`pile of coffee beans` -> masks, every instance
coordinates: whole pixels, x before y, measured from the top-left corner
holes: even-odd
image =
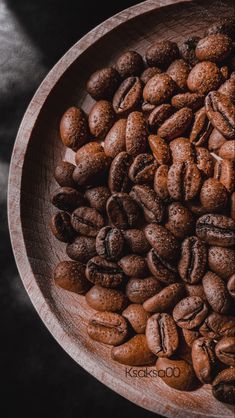
[[[231,20],[225,20],[210,27],[203,38],[192,36],[178,45],[171,41],[157,41],[146,50],[144,58],[135,51],[123,52],[113,67],[101,68],[90,76],[85,89],[95,101],[88,115],[76,106],[70,107],[63,115],[60,124],[60,134],[63,144],[75,152],[75,164],[62,160],[55,169],[55,178],[60,187],[52,195],[52,204],[60,210],[51,219],[51,231],[57,239],[67,244],[66,251],[68,257],[54,268],[54,282],[66,290],[85,295],[86,303],[97,312],[88,320],[87,331],[90,337],[99,343],[111,345],[111,356],[115,361],[132,366],[154,365],[158,371],[177,366],[180,375],[171,377],[160,374],[167,385],[180,390],[191,390],[201,384],[211,383],[213,395],[220,401],[232,404],[235,400],[235,256],[233,247],[235,243],[235,59],[234,51],[235,23]]]

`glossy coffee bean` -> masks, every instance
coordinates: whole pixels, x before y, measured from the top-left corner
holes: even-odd
[[[137,156],[137,155],[145,152],[147,141],[147,127],[142,112],[132,112],[128,115],[126,129],[126,150],[129,154],[133,156]]]
[[[85,199],[81,193],[75,189],[70,187],[63,187],[56,189],[53,193],[51,199],[52,204],[58,208],[62,210],[70,212],[71,211],[72,211],[76,208],[85,204],[86,203]]]
[[[173,388],[182,391],[188,391],[192,390],[195,386],[196,377],[193,368],[191,364],[185,360],[180,359],[158,358],[156,364],[156,368],[158,373],[158,377],[160,377],[164,382],[164,383]]]
[[[195,156],[195,150],[188,138],[180,137],[179,137],[170,142],[170,145],[169,145],[171,153],[173,163],[175,163],[194,162]]]
[[[84,159],[93,157],[94,156],[99,153],[104,152],[104,150],[102,146],[99,142],[93,141],[91,142],[89,142],[83,146],[76,152],[75,159],[76,164],[79,165]]]
[[[50,227],[53,234],[57,239],[63,242],[67,243],[72,241],[76,235],[76,234],[71,224],[71,219],[70,215],[66,212],[57,212],[52,218],[50,223]]]
[[[144,309],[148,312],[155,312],[160,313],[169,312],[179,301],[179,300],[183,298],[185,294],[185,288],[183,284],[181,283],[174,283],[167,286],[155,295],[145,301],[143,305]]]
[[[66,161],[61,161],[56,167],[54,172],[54,176],[58,184],[62,187],[70,187],[74,188],[75,187],[75,183],[73,179],[73,172],[75,168],[76,167],[72,164]]]
[[[182,329],[183,336],[186,343],[188,347],[192,348],[194,341],[198,339],[200,336],[199,332],[194,330]]]
[[[181,278],[188,283],[192,284],[197,283],[201,280],[205,273],[207,262],[207,250],[206,246],[203,241],[198,238],[194,236],[192,236],[185,239],[182,244],[181,257],[178,266],[178,270]]]
[[[221,362],[229,366],[231,366],[235,367],[235,337],[230,336],[232,337],[225,337],[220,340],[216,345],[215,350],[216,355]]]
[[[116,157],[120,152],[125,151],[126,147],[126,119],[118,119],[120,120],[116,121],[106,136],[104,142],[104,151],[106,155],[112,158]]]
[[[123,79],[124,79],[131,76],[136,76],[140,74],[144,67],[144,65],[143,60],[140,54],[135,51],[128,51],[119,56],[115,66],[118,72]]]
[[[90,318],[87,328],[88,335],[94,340],[102,343],[111,345],[115,346],[120,344],[127,338],[128,332],[127,323],[124,317],[116,313],[110,312],[98,312]]]
[[[162,226],[153,223],[145,226],[145,235],[150,244],[154,249],[160,258],[171,261],[177,258],[179,251],[179,244],[177,240],[173,234],[169,230]]]
[[[192,329],[200,325],[203,321],[207,315],[208,309],[206,303],[199,297],[194,297],[190,296],[183,299],[177,304],[173,310],[173,317],[178,326],[188,329]]]
[[[175,138],[179,137],[184,134],[187,129],[190,125],[192,121],[193,117],[193,113],[191,109],[186,107],[180,109],[164,122],[158,130],[158,135],[164,139],[168,141],[170,141]]]
[[[222,76],[220,71],[216,64],[209,61],[202,61],[194,66],[189,74],[187,82],[188,87],[190,91],[198,93],[203,95],[208,93],[212,90],[216,90],[222,82]]]
[[[214,177],[222,183],[229,193],[233,193],[235,186],[235,161],[223,159],[216,162],[214,169]]]
[[[221,314],[214,312],[212,312],[204,321],[200,327],[199,330],[201,334],[202,335],[212,339],[218,339],[225,336],[235,336],[235,318],[232,316],[221,315]]]
[[[214,178],[210,178],[206,180],[205,180],[202,186],[200,193],[200,201],[204,208],[209,212],[220,212],[226,205],[228,198],[226,189],[221,182]]]
[[[177,59],[171,63],[166,72],[175,82],[179,89],[180,90],[184,91],[187,87],[187,80],[190,70],[190,66],[187,62],[182,59]]]
[[[81,154],[76,154],[77,167],[75,169],[73,173],[73,178],[75,182],[79,185],[84,186],[94,185],[98,183],[102,182],[105,177],[111,162],[110,157],[106,156],[102,147],[95,144],[96,150],[92,150],[92,152],[88,151],[84,151],[85,155]]]
[[[190,37],[185,39],[179,46],[180,55],[181,55],[183,59],[193,66],[198,63],[198,59],[196,58],[195,51],[196,46],[200,39],[198,36],[192,36]]]
[[[213,91],[208,94],[205,100],[205,105],[207,116],[214,128],[218,129],[221,134],[227,139],[234,139],[235,133],[235,105],[230,101],[228,97],[216,91]]]
[[[227,141],[223,144],[222,145],[219,150],[219,156],[222,158],[228,159],[235,160],[235,140],[229,140],[231,141]]]
[[[235,222],[230,218],[226,216],[222,215],[207,214],[199,218],[196,225],[196,232],[197,236],[211,245],[216,245],[224,247],[232,247],[235,243]]]
[[[168,175],[169,167],[166,165],[160,165],[157,169],[155,173],[154,180],[154,190],[161,200],[166,201],[170,200],[170,196],[168,190],[167,183],[168,179]]]
[[[205,61],[218,62],[222,61],[226,59],[230,53],[232,48],[232,39],[226,35],[217,33],[219,34],[211,34],[206,37],[201,39],[198,43],[196,47],[195,53],[197,58],[201,61]]]
[[[104,213],[106,209],[106,205],[107,201],[110,196],[110,192],[108,188],[104,186],[98,186],[96,187],[88,188],[85,193],[84,196],[87,200],[92,208],[96,209],[97,210],[102,213]]]
[[[170,151],[169,146],[164,139],[156,135],[150,135],[148,138],[150,148],[157,163],[161,165],[164,164],[169,164],[170,160]]]
[[[140,217],[140,209],[134,199],[126,193],[115,193],[108,199],[106,208],[110,223],[114,226],[120,229],[126,229],[137,226],[139,225]]]
[[[234,300],[235,298],[235,274],[233,274],[229,279],[227,283],[227,288],[230,295]]]
[[[129,299],[132,303],[142,303],[146,300],[153,296],[155,294],[162,289],[162,284],[154,277],[151,276],[144,279],[137,278],[133,278],[129,280],[126,286],[126,294]]]
[[[176,43],[175,43],[171,41],[165,41],[167,40],[164,41],[156,42],[149,47],[146,52],[146,59],[147,63],[150,67],[155,66],[162,68],[165,68],[173,61],[178,57],[179,51]]]
[[[206,296],[204,292],[203,285],[201,284],[192,284],[186,283],[185,286],[187,296],[199,296],[202,300],[207,301]]]
[[[113,98],[113,107],[115,111],[118,115],[124,115],[130,112],[135,110],[139,104],[141,100],[142,92],[142,83],[138,77],[127,77],[121,84],[117,90]]]
[[[179,339],[176,325],[173,319],[169,314],[165,313],[156,313],[149,318],[147,322],[146,331],[146,336],[147,344],[150,350],[158,357],[169,357],[177,350],[179,343]]]
[[[118,312],[123,310],[126,306],[128,301],[127,298],[123,292],[119,290],[106,288],[98,285],[95,285],[87,292],[85,298],[88,305],[97,311],[101,311]]]
[[[161,104],[161,105],[154,107],[154,108],[149,115],[148,120],[148,125],[149,129],[152,133],[156,133],[158,129],[166,119],[168,119],[174,112],[174,107],[169,104]]]
[[[147,222],[161,222],[163,218],[164,214],[164,208],[163,204],[161,200],[154,191],[154,190],[149,187],[145,185],[137,185],[132,188],[132,189],[130,194],[135,201],[139,204],[142,209],[144,213],[145,218]]]
[[[163,283],[168,284],[174,283],[177,279],[177,270],[173,264],[167,260],[160,257],[157,252],[152,249],[148,253],[147,257],[147,261],[149,269],[154,276]]]
[[[192,353],[193,367],[197,377],[203,384],[211,383],[213,379],[214,369],[216,364],[215,347],[215,343],[210,339],[205,337],[201,337],[193,342],[192,349]]]
[[[73,242],[67,245],[66,250],[67,255],[73,260],[78,261],[82,263],[86,263],[90,259],[96,255],[95,240],[95,239],[91,237],[81,236],[77,236]]]
[[[209,177],[213,176],[214,166],[215,161],[213,157],[207,148],[201,147],[196,147],[195,154],[195,160],[197,164],[197,166],[204,176],[205,177]]]
[[[214,380],[212,386],[212,392],[215,398],[222,402],[223,402],[234,405],[235,401],[235,368],[227,368],[219,373]]]
[[[234,103],[235,101],[235,70],[231,75],[229,79],[227,80],[220,86],[219,91],[221,93],[228,97],[231,102]]]
[[[165,226],[176,238],[182,239],[189,235],[191,235],[193,232],[195,222],[194,217],[191,211],[186,207],[183,204],[176,202],[172,203],[168,206],[168,220]]]
[[[146,338],[144,334],[137,334],[125,343],[117,347],[112,348],[111,353],[112,359],[122,364],[133,366],[140,366],[152,364],[154,362],[155,358],[154,354],[150,351],[147,345]]]
[[[53,277],[56,284],[60,287],[66,290],[80,294],[83,294],[89,289],[90,285],[85,276],[85,265],[79,262],[71,261],[61,261],[55,268],[53,273]]]
[[[225,282],[218,276],[215,273],[208,271],[204,277],[203,276],[202,282],[205,294],[208,302],[212,308],[214,312],[218,313],[223,314],[229,313],[231,306],[231,299],[226,286]]]
[[[124,273],[128,276],[138,278],[142,278],[147,277],[148,273],[149,273],[147,265],[145,258],[139,255],[131,254],[129,255],[123,256],[119,262],[119,264],[121,267]]]
[[[85,115],[81,108],[74,107],[70,107],[63,115],[60,124],[60,133],[61,139],[64,145],[70,148],[74,151],[77,151],[81,146],[85,144],[88,138],[89,133],[87,120]]]
[[[217,129],[213,128],[208,140],[208,150],[212,152],[218,153],[221,147],[226,141],[226,139]]]
[[[99,231],[104,225],[104,220],[100,213],[95,209],[93,208],[85,207],[81,207],[77,209],[72,213],[71,221],[72,225],[76,232],[81,233],[79,234],[92,237],[96,237]]]
[[[135,157],[135,158],[129,169],[129,177],[133,183],[140,184],[151,183],[153,180],[155,172],[157,167],[157,163],[153,156],[149,154],[140,154]]]
[[[109,288],[114,288],[118,286],[122,282],[123,278],[123,273],[121,268],[114,262],[108,261],[99,256],[96,256],[88,261],[86,268],[86,276],[89,281],[94,284]]]
[[[171,100],[171,104],[178,110],[185,107],[189,108],[195,111],[199,109],[203,106],[204,100],[204,96],[200,94],[196,93],[191,93],[188,92],[184,93],[180,93],[174,96]]]
[[[229,277],[235,273],[235,252],[233,249],[216,246],[213,246],[209,248],[208,253],[208,265],[210,270],[211,270],[219,276],[224,279],[228,279]]]
[[[108,184],[109,188],[112,193],[127,192],[130,190],[131,186],[131,182],[128,175],[130,165],[131,165],[132,161],[132,157],[126,152],[120,152],[113,160],[110,167],[108,180]]]
[[[127,251],[132,253],[135,254],[140,254],[138,255],[145,254],[150,249],[150,245],[147,240],[143,231],[139,229],[128,229],[123,231],[122,232],[122,233],[125,239],[125,243],[127,248]]]
[[[145,86],[143,91],[143,95],[144,101],[154,105],[159,105],[171,98],[176,89],[176,84],[173,80],[169,75],[165,73],[161,73],[154,76],[149,80]]]
[[[141,80],[144,85],[147,84],[147,83],[154,75],[159,74],[162,72],[159,68],[155,67],[147,67],[142,73],[140,77]]]
[[[202,178],[201,173],[198,168],[196,164],[188,162],[190,163],[180,163],[172,164],[169,170],[167,184],[169,193],[172,199],[179,201],[186,200],[186,201],[194,199],[198,194],[201,188]]]
[[[141,334],[145,333],[146,326],[148,318],[150,317],[150,313],[146,312],[146,311],[141,304],[130,304],[122,313],[122,314],[127,320],[131,325],[133,329],[137,334]]]
[[[89,114],[88,121],[91,134],[100,139],[104,138],[105,136],[111,128],[114,123],[115,119],[115,114],[112,105],[109,101],[101,100],[97,102],[96,102],[92,108]]]
[[[111,98],[120,83],[120,77],[118,73],[114,68],[110,67],[105,67],[93,73],[89,78],[86,86],[87,92],[91,95],[93,99],[98,100],[107,100]]]
[[[212,126],[207,116],[205,108],[204,107],[202,108],[196,112],[195,117],[190,134],[190,142],[194,144],[196,146],[200,146],[205,144],[212,130]]]
[[[120,230],[116,228],[113,228],[109,226],[106,226],[101,229],[100,230],[96,238],[96,250],[98,255],[108,260],[114,261],[120,259],[121,255],[122,256],[124,244],[124,239],[122,234]]]

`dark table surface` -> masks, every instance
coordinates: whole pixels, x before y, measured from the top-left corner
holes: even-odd
[[[39,417],[74,418],[94,418],[101,415],[108,418],[124,417],[148,418],[157,416],[134,405],[110,390],[96,380],[75,363],[54,340],[40,320],[25,291],[18,274],[13,257],[8,233],[6,207],[7,191],[7,178],[11,154],[18,127],[28,104],[37,87],[50,69],[65,52],[83,35],[99,23],[121,10],[140,2],[133,0],[123,0],[113,1],[101,0],[88,2],[84,0],[0,0],[0,264],[1,268],[0,297],[1,344],[0,349],[1,375],[1,415],[5,418],[35,418]]]

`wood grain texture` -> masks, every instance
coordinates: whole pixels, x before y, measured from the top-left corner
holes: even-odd
[[[58,161],[63,158],[73,161],[74,156],[71,151],[66,151],[59,140],[58,123],[62,114],[69,105],[81,105],[85,111],[89,110],[93,102],[83,89],[88,75],[98,68],[112,63],[124,49],[134,49],[143,54],[147,47],[155,39],[169,39],[178,42],[188,35],[193,34],[202,35],[206,27],[220,17],[230,16],[234,11],[233,1],[228,0],[220,1],[197,1],[149,0],[124,11],[104,22],[81,39],[73,46],[51,71],[41,85],[30,103],[20,127],[13,152],[10,171],[8,200],[10,233],[16,261],[24,285],[38,313],[54,337],[70,356],[85,369],[102,382],[131,401],[145,408],[168,417],[234,417],[234,408],[216,401],[211,394],[211,388],[208,384],[193,393],[178,392],[170,388],[157,378],[130,378],[125,375],[125,367],[116,363],[110,359],[110,348],[92,341],[86,335],[86,323],[92,311],[82,297],[55,287],[51,277],[52,269],[58,261],[65,259],[65,246],[54,238],[48,229],[48,225],[53,209],[50,200],[50,194],[57,187],[53,177],[53,170]]]

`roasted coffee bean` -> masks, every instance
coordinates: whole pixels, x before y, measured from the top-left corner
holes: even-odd
[[[97,151],[93,150],[92,152],[84,151],[85,155],[79,154],[81,155],[76,155],[77,166],[74,171],[73,176],[74,181],[79,185],[93,185],[102,182],[106,175],[108,169],[110,165],[111,161],[110,157],[106,156],[102,147],[100,145],[100,150],[97,146]]]
[[[106,226],[100,230],[96,238],[96,250],[99,256],[100,256],[109,260],[113,261],[117,260],[122,256],[124,244],[124,239],[122,234],[120,230],[116,228],[113,228],[109,226]]]
[[[123,229],[127,229],[139,225],[140,219],[140,209],[134,199],[126,193],[115,193],[108,199],[106,208],[109,219],[112,225],[118,228]]]
[[[190,142],[194,144],[195,146],[199,146],[204,145],[208,138],[212,130],[212,126],[207,116],[205,108],[203,107],[196,113],[193,125],[191,130],[190,137]]]
[[[149,115],[155,108],[155,105],[153,104],[151,104],[145,101],[143,101],[141,107],[142,112],[146,115],[145,116],[146,118],[148,114]]]
[[[235,368],[227,368],[219,373],[214,380],[212,386],[212,392],[215,398],[222,402],[223,402],[234,405],[235,403]]]
[[[230,336],[232,337],[225,337],[220,340],[216,345],[215,350],[216,355],[221,362],[229,366],[231,366],[235,367],[235,337]]]
[[[190,91],[198,93],[203,95],[208,93],[212,90],[214,90],[218,88],[222,82],[222,76],[220,71],[216,64],[209,61],[204,61],[199,63],[194,66],[189,74],[187,82],[188,87]]]
[[[213,91],[208,94],[205,100],[205,106],[208,118],[213,126],[227,139],[234,139],[235,135],[235,105],[230,101],[228,97],[216,91]]]
[[[152,133],[156,133],[158,129],[166,119],[168,119],[174,112],[174,107],[169,104],[163,104],[154,108],[150,114],[148,118],[148,123],[149,129]]]
[[[114,68],[110,67],[105,67],[93,73],[89,78],[86,86],[87,92],[91,95],[93,99],[98,100],[105,100],[110,99],[113,95],[117,88],[120,83],[120,77],[118,73]]]
[[[81,146],[85,144],[88,138],[89,131],[86,117],[84,113],[80,108],[74,107],[70,107],[64,114],[60,122],[60,133],[61,139],[64,145],[70,148],[74,151],[77,151]]]
[[[128,300],[126,296],[122,291],[115,289],[110,289],[96,285],[91,288],[86,294],[85,298],[88,305],[97,311],[101,311],[118,312],[123,310],[127,306]]]
[[[150,317],[150,313],[146,312],[142,305],[140,304],[130,304],[122,313],[122,314],[128,321],[131,325],[133,329],[137,334],[141,334],[145,333],[146,326],[148,318]]]
[[[147,84],[147,83],[154,75],[159,74],[162,72],[159,68],[155,67],[147,67],[143,72],[140,77],[141,80],[144,85]]]
[[[180,90],[184,91],[187,87],[187,79],[190,72],[190,66],[187,62],[182,59],[177,59],[171,63],[166,72],[175,82],[179,89]]]
[[[166,165],[160,165],[157,169],[155,173],[154,180],[154,190],[161,200],[166,201],[170,200],[170,196],[168,190],[167,183],[168,179],[168,175],[169,167]]]
[[[183,284],[181,283],[174,283],[172,284],[167,286],[158,293],[145,301],[143,305],[144,309],[148,312],[156,312],[160,313],[169,312],[179,301],[179,300],[183,298],[185,294],[185,288]]]
[[[82,235],[90,236],[91,237],[95,237],[98,233],[100,229],[104,226],[104,220],[100,213],[95,209],[94,208],[84,207],[80,207],[74,211],[72,215],[71,220],[72,225],[75,230],[76,231]]]
[[[71,261],[61,261],[55,268],[53,274],[54,280],[57,285],[66,290],[80,294],[83,294],[89,289],[90,285],[85,276],[85,265],[79,262]]]
[[[234,39],[235,35],[235,22],[233,18],[227,18],[217,21],[207,29],[205,35],[220,34],[224,34]]]
[[[214,159],[213,157],[207,149],[203,147],[196,147],[195,154],[195,161],[196,159],[197,166],[204,175],[205,177],[209,177],[213,176],[214,166]]]
[[[91,207],[97,210],[102,213],[106,211],[106,205],[107,201],[110,196],[110,192],[108,188],[104,186],[98,186],[91,188],[87,189],[84,195]]]
[[[70,187],[74,188],[75,187],[75,183],[73,179],[73,172],[75,168],[76,167],[72,164],[66,161],[61,161],[56,167],[54,172],[54,176],[58,184],[62,187]]]
[[[185,132],[190,125],[192,121],[193,117],[193,113],[191,109],[186,107],[185,107],[181,109],[180,109],[164,122],[158,130],[158,135],[164,139],[168,141],[172,141],[171,140],[180,136]]]
[[[175,82],[173,80],[169,75],[165,73],[161,73],[154,76],[148,81],[144,88],[143,93],[143,97],[145,101],[151,104],[155,105],[159,105],[163,103],[172,97],[173,94],[177,87]]]
[[[120,152],[125,151],[126,147],[126,126],[127,122],[126,119],[118,119],[120,120],[116,121],[106,136],[104,142],[104,150],[106,155],[112,158],[116,157]]]
[[[219,276],[224,279],[228,279],[229,277],[235,273],[235,253],[233,249],[216,246],[213,246],[209,248],[208,253],[208,265],[210,269],[211,270]]]
[[[142,92],[142,83],[138,77],[129,77],[123,81],[116,92],[113,98],[113,107],[115,111],[118,115],[123,115],[136,109],[139,104],[141,100]]]
[[[182,391],[191,391],[195,386],[196,377],[193,368],[191,364],[185,360],[181,359],[179,360],[175,359],[163,358],[158,358],[156,364],[156,368],[158,373],[158,377],[160,377],[164,382],[164,383],[173,388]]]
[[[207,36],[199,41],[196,47],[195,52],[197,58],[201,61],[205,61],[218,62],[222,61],[226,59],[230,53],[232,48],[232,39],[226,35],[217,33],[218,34],[212,34]]]
[[[195,236],[192,236],[185,239],[182,245],[182,249],[181,256],[178,266],[178,270],[181,278],[186,282],[192,284],[197,283],[201,280],[205,273],[207,262],[207,249],[205,243]]]
[[[197,236],[211,245],[218,245],[224,247],[232,247],[235,243],[235,222],[230,218],[226,216],[222,215],[207,214],[199,218],[196,225],[196,232]]]
[[[135,157],[135,158],[129,169],[129,177],[133,182],[138,184],[151,183],[153,180],[155,172],[157,167],[157,163],[151,154],[140,154]]]
[[[73,188],[69,187],[62,187],[57,189],[56,189],[52,195],[51,201],[53,205],[60,209],[68,212],[72,211],[76,208],[85,204],[86,203],[85,199],[81,193]]]
[[[104,150],[102,146],[99,142],[93,141],[88,143],[83,146],[76,152],[75,159],[76,164],[79,165],[84,159],[93,157],[94,156],[102,152],[103,154]]]
[[[128,251],[135,254],[145,254],[146,252],[150,250],[150,245],[147,240],[143,231],[139,229],[130,229],[122,231]]]
[[[169,357],[177,350],[179,343],[179,339],[176,325],[173,319],[169,314],[165,313],[156,313],[149,318],[147,322],[146,331],[146,336],[147,344],[150,350],[158,357]]]
[[[165,41],[156,42],[149,47],[146,52],[146,59],[147,63],[150,67],[155,66],[162,68],[165,68],[173,61],[178,57],[179,51],[176,43],[175,43],[171,41],[163,40]]]
[[[190,211],[198,217],[203,215],[207,213],[208,212],[202,205],[198,199],[194,199],[194,200],[186,202],[187,207],[191,210]]]
[[[199,332],[194,330],[182,329],[182,334],[183,332],[184,339],[188,347],[192,348],[194,341],[198,339],[200,336]]]
[[[170,153],[169,146],[165,141],[165,140],[160,137],[156,135],[150,135],[148,138],[149,144],[154,157],[155,158],[157,163],[161,165],[162,164],[168,164],[170,161]]]
[[[127,337],[128,333],[128,329],[126,319],[120,315],[116,313],[110,312],[98,312],[90,318],[87,329],[88,335],[94,340],[102,343],[111,345],[115,346],[121,344]]]
[[[149,272],[145,258],[139,255],[132,254],[124,256],[119,262],[119,266],[120,265],[124,273],[128,276],[138,278],[143,278],[147,276]]]
[[[220,87],[218,91],[228,97],[231,102],[234,103],[235,103],[235,70],[231,75],[229,79],[224,82]]]
[[[203,285],[201,284],[191,284],[185,283],[185,285],[187,296],[199,296],[202,300],[207,301],[206,296],[204,292]]]
[[[169,145],[171,153],[173,163],[175,163],[194,162],[195,158],[195,150],[188,138],[180,137],[179,137],[170,142],[170,145]]]
[[[132,162],[132,157],[126,152],[120,152],[113,160],[110,167],[108,182],[109,188],[112,193],[127,192],[130,190],[131,186],[131,182],[128,176],[128,174],[129,168]]]
[[[192,329],[200,325],[203,321],[207,315],[208,309],[206,304],[200,297],[194,296],[196,297],[190,296],[183,299],[177,304],[173,310],[173,317],[178,326],[188,329]]]
[[[182,204],[177,202],[173,202],[175,203],[171,203],[168,207],[168,220],[165,226],[176,238],[182,239],[189,235],[190,235],[194,232],[193,231],[195,224],[194,216],[190,210]]]
[[[234,300],[235,298],[235,274],[233,274],[229,279],[227,283],[227,288],[230,295]]]
[[[126,132],[126,151],[133,156],[137,156],[137,155],[142,153],[145,152],[147,141],[147,127],[142,113],[140,112],[131,112],[128,117],[127,119]]]
[[[229,140],[231,141],[226,141],[221,147],[219,150],[219,156],[222,158],[228,159],[235,160],[235,140]]]
[[[147,257],[147,261],[149,269],[154,276],[163,283],[168,284],[174,283],[177,279],[177,270],[173,264],[166,260],[162,258],[152,249],[148,253]]]
[[[215,346],[214,342],[210,339],[205,337],[201,337],[193,342],[192,349],[192,353],[193,367],[197,377],[202,383],[206,384],[212,382],[215,366],[216,365]]]
[[[142,58],[140,54],[135,51],[128,51],[119,56],[119,57],[116,63],[116,68],[118,72],[123,79],[132,76],[136,76],[140,74],[144,67],[143,59]]]
[[[122,282],[123,278],[123,273],[121,268],[116,263],[106,260],[99,256],[96,256],[88,261],[86,268],[86,276],[89,281],[94,284],[109,288],[114,288],[118,286]]]
[[[52,218],[50,223],[50,227],[53,234],[57,239],[63,242],[67,243],[72,241],[76,235],[76,233],[73,228],[71,224],[71,219],[70,215],[66,212],[57,212]]]
[[[153,189],[145,185],[137,185],[132,188],[130,195],[138,202],[138,203],[141,207],[143,210],[145,218],[147,222],[160,222],[163,220],[164,212],[164,207],[162,202]]]
[[[67,245],[66,250],[68,256],[73,260],[78,261],[83,263],[87,263],[90,259],[96,255],[95,239],[91,237],[80,236],[75,238],[75,240],[71,243]]]
[[[228,160],[224,159],[216,162],[214,169],[214,177],[222,183],[229,193],[233,192],[235,188],[235,161],[233,160]]]
[[[181,200],[189,201],[195,198],[198,194],[200,190],[202,182],[201,173],[196,164],[190,162],[188,163],[180,163],[172,164],[168,172],[168,179],[167,181],[168,191],[172,199],[180,201]]]
[[[112,348],[111,355],[112,359],[122,364],[125,364],[131,366],[138,366],[151,364],[154,362],[155,358],[154,354],[150,351],[147,345],[146,338],[144,334],[138,334],[133,337],[125,343],[117,347]]]
[[[173,234],[169,230],[162,226],[153,223],[145,226],[145,235],[150,244],[154,249],[160,258],[171,261],[177,258],[179,251],[179,244],[177,240]]]
[[[208,302],[212,308],[214,312],[221,313],[219,314],[224,314],[228,313],[231,307],[231,299],[229,294],[227,290],[225,282],[218,276],[215,273],[208,271],[204,277],[203,276],[202,282],[205,294]]]
[[[203,106],[204,100],[204,96],[200,94],[196,93],[192,93],[186,92],[188,93],[181,93],[176,95],[171,99],[171,103],[176,109],[180,109],[186,107],[191,109],[195,111],[199,109]]]
[[[129,280],[126,286],[126,294],[130,301],[134,303],[142,303],[146,300],[153,296],[155,294],[162,289],[162,285],[155,277],[151,277],[151,276],[144,279],[137,278],[133,278]]]
[[[111,103],[105,100],[99,100],[101,101],[96,102],[92,108],[89,114],[88,121],[91,134],[100,139],[104,138],[114,123],[115,119],[115,114]]]
[[[207,317],[201,326],[199,330],[202,335],[212,339],[218,339],[225,336],[235,336],[235,319],[233,316],[229,316],[221,315],[217,313],[213,312]]]
[[[179,46],[180,56],[181,54],[182,58],[186,60],[189,64],[193,66],[197,64],[198,62],[198,60],[195,54],[195,50],[196,46],[200,39],[198,36],[193,36],[184,40]]]
[[[211,133],[208,140],[208,147],[209,151],[213,152],[218,153],[218,152],[223,144],[226,142],[226,138],[216,129],[214,128]]]
[[[228,198],[226,189],[221,182],[216,179],[212,178],[208,178],[210,179],[205,180],[201,188],[200,195],[200,201],[204,208],[209,212],[219,212],[224,209],[227,203]]]

